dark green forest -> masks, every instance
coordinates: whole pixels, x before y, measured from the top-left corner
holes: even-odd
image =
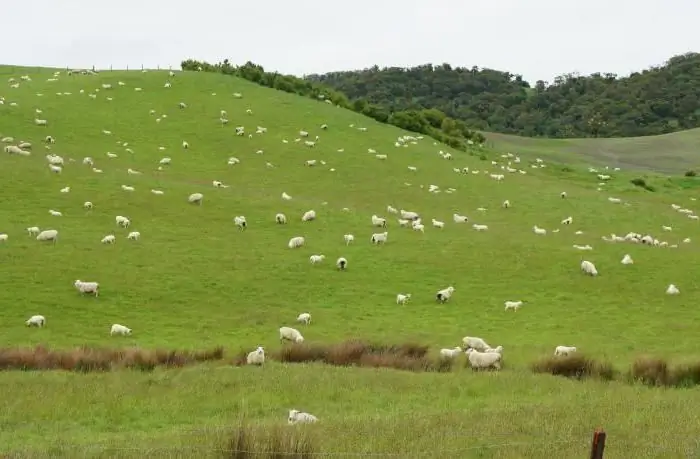
[[[571,138],[648,136],[700,127],[700,53],[688,53],[673,57],[662,65],[621,77],[610,73],[597,73],[587,76],[572,74],[559,76],[552,82],[537,81],[533,86],[518,75],[509,72],[476,67],[464,68],[430,64],[409,68],[380,68],[376,66],[368,69],[306,76],[307,81],[330,86],[346,96],[357,106],[372,106],[387,113],[432,111],[432,116],[444,116],[465,124],[469,129],[535,137]]]

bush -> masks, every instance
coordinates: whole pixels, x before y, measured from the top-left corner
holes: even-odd
[[[685,177],[696,177],[697,174],[696,171],[692,170],[689,170],[684,173]]]
[[[662,359],[643,357],[635,360],[629,372],[630,379],[634,382],[640,382],[643,384],[653,386],[665,386],[670,384],[672,380],[667,362]]]
[[[655,192],[655,188],[653,186],[646,184],[645,180],[642,178],[635,178],[630,181],[633,185],[646,189],[646,190],[651,192]]]
[[[548,373],[557,376],[561,376],[578,379],[590,377],[594,377],[606,380],[612,380],[615,376],[615,372],[611,364],[606,362],[599,362],[577,353],[566,356],[552,356],[546,357],[532,364],[532,371],[539,373]]]

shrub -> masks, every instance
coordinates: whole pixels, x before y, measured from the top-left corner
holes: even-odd
[[[303,429],[275,428],[271,430],[266,429],[266,435],[262,434],[261,429],[256,431],[249,427],[241,425],[231,433],[230,437],[221,450],[223,451],[222,458],[227,459],[275,459],[279,458],[292,459],[307,459],[318,457],[318,453],[311,438],[307,435]]]
[[[669,385],[672,381],[667,362],[663,359],[646,357],[636,359],[630,368],[629,377],[634,382],[640,382],[643,384],[653,386],[660,386]]]
[[[680,387],[691,387],[700,384],[700,362],[698,363],[681,365],[673,370],[671,375],[671,379],[674,385]]]
[[[696,171],[692,170],[689,170],[684,173],[685,177],[696,177],[697,174]]]
[[[642,178],[635,178],[630,181],[633,185],[646,189],[646,190],[651,192],[655,192],[655,188],[652,186],[647,184],[645,180]]]
[[[532,371],[539,373],[548,373],[557,376],[561,376],[578,379],[582,379],[588,377],[595,377],[606,380],[614,380],[615,372],[611,364],[606,362],[599,362],[580,354],[576,353],[566,356],[552,356],[546,357],[532,364]]]

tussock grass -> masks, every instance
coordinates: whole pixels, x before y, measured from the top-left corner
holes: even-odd
[[[242,424],[231,432],[229,438],[222,447],[221,459],[309,459],[318,457],[319,453],[314,446],[313,439],[309,436],[307,428],[293,428],[276,426],[270,429],[254,428],[249,425]]]
[[[589,378],[593,377],[605,380],[613,380],[616,374],[612,364],[605,362],[601,362],[594,359],[578,353],[574,353],[567,356],[551,356],[545,357],[533,363],[531,366],[532,371],[536,373],[548,373],[557,376],[562,376],[577,379]]]

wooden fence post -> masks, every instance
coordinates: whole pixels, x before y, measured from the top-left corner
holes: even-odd
[[[597,428],[594,432],[591,447],[590,459],[603,459],[603,454],[605,446],[606,436],[605,431],[601,428]]]

